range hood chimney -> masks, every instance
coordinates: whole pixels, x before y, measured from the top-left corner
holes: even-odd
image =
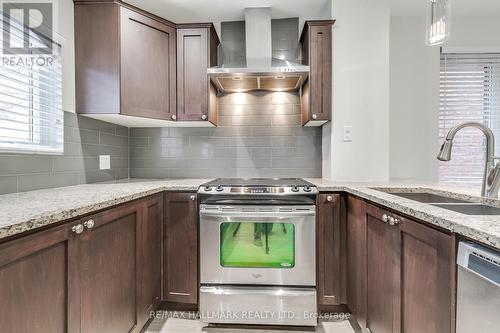
[[[245,15],[246,60],[242,63],[235,63],[225,64],[219,67],[212,67],[207,70],[208,75],[220,92],[244,92],[257,90],[280,91],[292,91],[300,89],[307,78],[309,73],[309,66],[298,64],[282,59],[278,59],[272,58],[272,39],[271,16],[271,8],[267,7],[261,7],[257,8],[245,8]]]
[[[271,16],[271,8],[267,7],[263,8],[245,8],[245,29],[246,51],[246,56],[247,66],[251,68],[267,68],[272,67],[272,39]]]

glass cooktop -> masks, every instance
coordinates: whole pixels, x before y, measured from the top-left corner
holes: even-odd
[[[261,186],[265,187],[304,186],[313,186],[312,184],[300,178],[218,178],[214,180],[203,185],[206,186],[213,186],[236,187],[256,187]]]

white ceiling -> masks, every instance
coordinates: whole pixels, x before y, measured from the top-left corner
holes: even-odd
[[[451,0],[452,16],[464,16],[493,15],[498,15],[500,21],[500,0]],[[391,0],[391,15],[424,15],[426,12],[427,5],[430,0]]]
[[[249,7],[272,7],[272,18],[300,17],[302,19],[327,19],[331,17],[330,8],[331,0],[124,0],[127,2],[176,23],[201,22],[215,22],[241,20],[244,18],[244,8]]]

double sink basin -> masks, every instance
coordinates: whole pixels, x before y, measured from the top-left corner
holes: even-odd
[[[500,208],[475,202],[445,196],[431,193],[419,192],[402,192],[398,191],[382,190],[383,192],[400,197],[422,203],[456,212],[467,215],[500,215]]]

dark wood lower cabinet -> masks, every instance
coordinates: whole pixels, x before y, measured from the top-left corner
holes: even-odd
[[[42,333],[79,332],[78,271],[78,242],[75,236],[71,231],[71,225],[64,225],[15,240],[0,245],[0,324],[2,332],[31,333],[36,331]]]
[[[126,205],[119,208],[113,209],[91,217],[95,223],[94,227],[81,234],[81,281],[81,333],[102,332],[136,332],[140,330],[138,319],[139,314],[136,301],[140,295],[140,281],[139,258],[141,211],[137,205]]]
[[[400,276],[397,292],[401,310],[396,322],[401,327],[400,332],[409,333],[427,332],[431,333],[454,332],[455,328],[455,296],[456,292],[455,261],[455,240],[454,236],[438,231],[409,219],[402,219],[398,230],[397,265]]]
[[[454,236],[437,230],[373,205],[367,205],[367,231],[366,235],[367,257],[367,320],[366,325],[372,333],[421,333],[445,333],[454,332],[455,266],[455,245]],[[391,218],[395,219],[394,226],[389,223]]]
[[[195,193],[168,193],[165,195],[164,234],[164,293],[163,297],[167,302],[191,304],[196,305],[198,300],[198,217],[197,198]]]
[[[366,275],[367,269],[367,249],[366,236],[367,232],[366,213],[366,204],[363,200],[349,195],[347,198],[347,284],[347,305],[362,332],[366,332],[366,297],[367,279]]]
[[[317,221],[317,282],[318,304],[320,310],[327,310],[327,306],[344,304],[346,296],[346,261],[345,252],[346,241],[345,218],[344,197],[339,194],[319,194],[317,201],[318,212]]]
[[[0,244],[0,320],[2,332],[39,332],[43,333],[74,332],[139,332],[149,318],[149,311],[153,310],[159,302],[161,290],[161,227],[162,205],[161,194],[146,199],[132,202],[65,224]]]
[[[396,283],[399,283],[396,261],[397,244],[396,240],[397,234],[396,228],[391,228],[382,219],[384,212],[374,206],[368,205],[367,210],[366,246],[367,250],[367,294],[366,292],[367,316],[366,327],[373,333],[380,333],[399,332],[396,321],[398,302]]]
[[[139,308],[141,315],[141,323],[147,322],[149,318],[149,313],[157,308],[161,300],[162,270],[162,229],[163,207],[163,201],[161,196],[157,196],[144,201],[143,208],[142,241],[141,240],[142,252],[141,259],[142,263],[141,278],[142,296],[140,300]]]

